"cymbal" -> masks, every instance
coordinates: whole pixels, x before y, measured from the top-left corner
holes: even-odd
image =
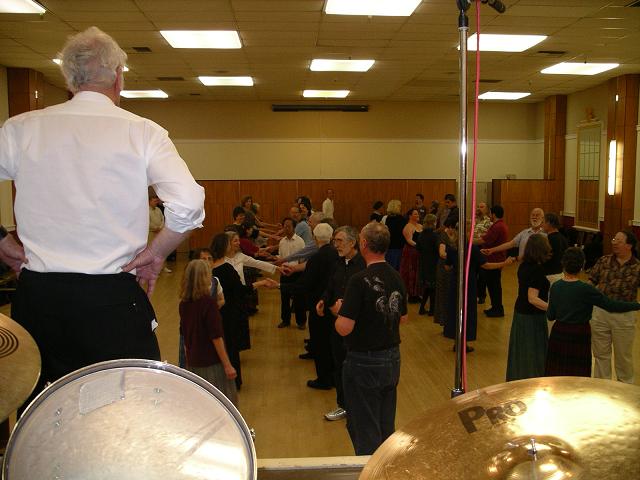
[[[41,363],[39,350],[34,340],[24,328],[7,316],[0,314],[0,422],[4,420],[26,400],[36,386],[40,373]]]
[[[428,412],[397,431],[380,446],[363,469],[360,480],[385,479],[393,480],[484,479],[606,479],[610,480],[640,478],[640,387],[607,380],[578,377],[544,377],[500,384],[464,394]]]

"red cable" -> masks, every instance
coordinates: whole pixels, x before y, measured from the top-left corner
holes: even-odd
[[[474,127],[473,150],[472,175],[471,227],[469,238],[468,248],[465,257],[465,284],[467,287],[464,292],[462,341],[464,348],[461,344],[462,352],[462,385],[463,391],[467,391],[466,339],[467,322],[468,314],[468,299],[471,253],[475,228],[475,217],[477,188],[476,184],[477,176],[478,142],[479,118],[479,97],[480,63],[480,10],[481,4],[480,0],[476,0],[476,70],[474,104]],[[467,199],[461,199],[463,202]]]

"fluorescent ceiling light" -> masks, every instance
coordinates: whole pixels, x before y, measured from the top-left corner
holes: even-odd
[[[120,96],[127,98],[168,98],[168,95],[164,91],[160,90],[124,90],[120,92]]]
[[[349,15],[383,16],[410,16],[421,2],[421,0],[327,0],[325,11],[326,14]]]
[[[482,100],[517,100],[528,96],[532,93],[528,92],[488,92],[481,94],[478,98]]]
[[[609,145],[608,168],[608,177],[607,192],[610,196],[615,194],[616,179],[617,157],[617,147],[616,140],[611,140]]]
[[[350,92],[349,90],[303,90],[303,97],[310,98],[343,98],[347,97]]]
[[[310,70],[315,71],[337,71],[360,72],[367,72],[375,62],[375,60],[343,60],[321,59],[315,59],[311,61]]]
[[[56,65],[60,65],[62,64],[62,60],[58,58],[54,58],[53,60],[52,58],[53,63],[58,64]],[[123,72],[128,72],[130,69],[125,65],[123,68]]]
[[[542,70],[541,73],[546,74],[559,74],[582,75],[595,75],[614,68],[618,67],[619,63],[597,63],[563,62]]]
[[[198,30],[192,31],[162,30],[161,34],[173,48],[200,48],[223,49],[228,49],[241,48],[241,43],[237,31],[210,31]]]
[[[513,35],[491,34],[481,34],[480,39],[480,51],[487,51],[512,52],[522,52],[541,42],[548,37],[540,35]],[[477,43],[477,35],[475,33],[468,38],[467,47],[468,51],[476,51]]]
[[[201,82],[203,84],[207,86],[253,86],[254,84],[252,77],[248,76],[199,76],[198,78]]]
[[[2,0],[0,3],[0,13],[9,13],[32,14],[44,14],[46,11],[46,9],[34,1],[30,0]]]

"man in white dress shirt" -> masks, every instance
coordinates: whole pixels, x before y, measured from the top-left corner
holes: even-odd
[[[327,197],[322,204],[322,213],[324,214],[324,218],[330,219],[334,219],[334,191],[331,189],[327,189],[326,193]]]
[[[26,260],[22,268],[12,314],[35,338],[42,356],[42,381],[50,381],[81,367],[100,361],[119,358],[161,358],[153,329],[155,315],[149,299],[166,256],[196,228],[200,227],[204,217],[204,191],[194,180],[164,129],[153,122],[118,108],[123,82],[122,72],[127,56],[112,38],[94,26],[69,39],[62,51],[62,72],[74,97],[65,103],[19,115],[8,120],[0,131],[0,178],[15,180],[15,215],[18,235],[24,246]],[[148,186],[152,186],[165,204],[165,225],[148,245],[147,239],[149,222]]]
[[[296,322],[299,329],[304,329],[306,324],[306,309],[305,298],[303,294],[293,293],[285,289],[281,289],[281,322],[277,328],[284,328],[289,327],[291,316],[291,307],[292,301],[296,318]],[[284,235],[279,244],[279,257],[286,258],[305,248],[305,243],[303,239],[295,233],[296,221],[292,218],[288,217],[282,220]],[[287,276],[281,276],[281,283],[295,283],[301,274],[300,272]],[[291,263],[296,265],[297,261]]]

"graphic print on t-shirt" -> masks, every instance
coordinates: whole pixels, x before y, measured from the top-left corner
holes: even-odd
[[[384,283],[378,276],[373,276],[373,283],[369,278],[365,277],[365,281],[369,287],[379,295],[376,301],[376,311],[384,315],[385,324],[388,328],[392,328],[395,324],[400,316],[400,306],[402,298],[402,294],[394,290],[388,298],[386,295]]]

